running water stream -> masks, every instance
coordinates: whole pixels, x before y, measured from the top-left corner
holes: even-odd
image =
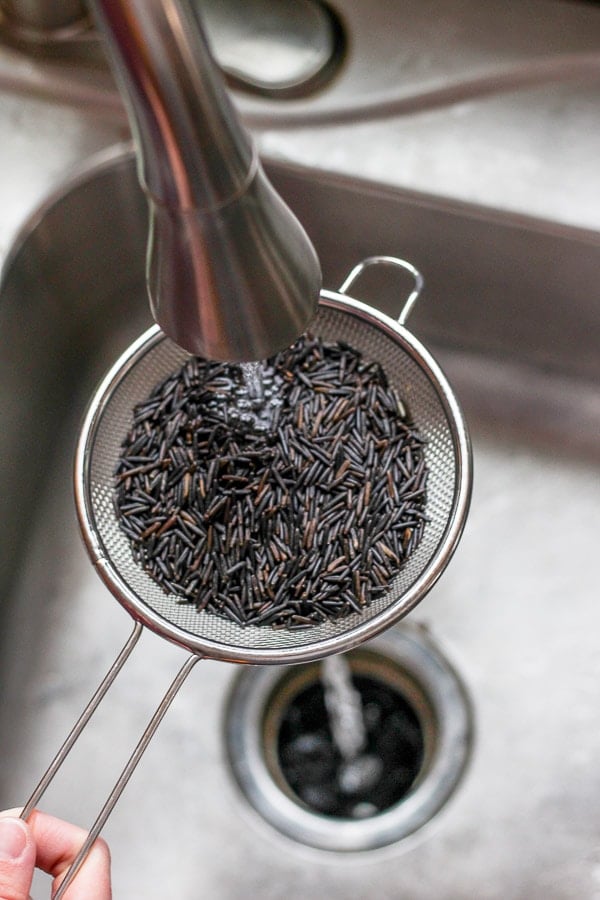
[[[337,784],[342,793],[349,795],[357,794],[370,788],[382,775],[382,763],[380,758],[368,753],[368,737],[360,693],[353,686],[351,668],[344,654],[326,658],[321,664],[321,680],[324,691],[324,698],[333,742],[342,757],[342,762],[337,771]]]
[[[324,690],[324,697],[333,739],[336,746],[345,761],[352,761],[366,748],[366,731],[360,694],[353,686],[350,665],[343,655],[329,656],[321,663],[321,679]]]
[[[250,398],[260,400],[264,399],[263,367],[260,361],[240,363],[246,387]]]
[[[279,382],[272,368],[261,361],[239,363],[243,381],[233,388],[228,413],[230,421],[239,423],[260,432],[276,426],[278,417],[277,413],[281,406],[282,402],[279,391]]]

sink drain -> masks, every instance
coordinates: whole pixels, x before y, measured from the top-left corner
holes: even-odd
[[[336,851],[357,851],[378,848],[400,840],[424,825],[439,811],[457,786],[468,759],[472,732],[471,712],[465,689],[454,670],[429,637],[420,629],[404,627],[392,630],[346,656],[353,688],[360,695],[365,735],[364,748],[354,761],[344,760],[333,737],[318,663],[302,666],[249,668],[236,678],[227,706],[225,728],[228,756],[236,781],[253,808],[268,822],[287,836],[314,847]]]
[[[425,750],[425,737],[419,717],[400,686],[373,674],[361,675],[361,660],[354,660],[353,683],[361,698],[367,742],[363,752],[350,763],[346,762],[332,738],[322,684],[317,680],[290,698],[288,685],[283,695],[286,701],[284,711],[275,711],[275,721],[266,723],[267,733],[272,733],[272,727],[279,728],[274,744],[278,758],[268,759],[269,767],[284,788],[289,787],[294,795],[308,807],[323,814],[340,818],[362,818],[382,812],[402,799],[408,792],[421,771]]]

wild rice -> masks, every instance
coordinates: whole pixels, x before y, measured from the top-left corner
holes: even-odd
[[[386,592],[393,577],[420,541],[426,522],[426,466],[421,437],[407,418],[404,405],[379,364],[364,360],[361,354],[344,343],[326,343],[309,335],[262,365],[266,389],[261,400],[248,394],[240,367],[193,358],[159,384],[133,411],[133,424],[124,442],[115,475],[114,503],[120,526],[130,539],[135,560],[177,601],[229,618],[241,625],[304,628],[364,610],[375,598]]]

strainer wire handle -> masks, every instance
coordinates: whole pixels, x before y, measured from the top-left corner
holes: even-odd
[[[346,294],[351,286],[367,267],[378,265],[388,265],[397,266],[407,271],[413,276],[415,284],[413,289],[406,300],[397,321],[403,327],[424,287],[424,279],[420,272],[409,262],[397,257],[381,255],[366,258],[355,266],[347,276],[338,290],[342,294]]]
[[[154,713],[129,759],[126,764],[90,830],[85,841],[55,894],[52,900],[60,900],[83,863],[93,844],[99,835],[141,758],[168,709],[183,683],[194,666],[203,657],[195,653],[189,656],[175,677]]]
[[[132,652],[143,630],[142,623],[136,623],[128,639],[90,700],[78,719],[30,796],[21,813],[21,818],[26,820],[39,802],[97,708]]]

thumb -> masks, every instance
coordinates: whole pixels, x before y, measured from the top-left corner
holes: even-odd
[[[19,818],[9,816],[0,818],[0,900],[27,900],[32,880],[36,856],[36,847],[27,824]]]

